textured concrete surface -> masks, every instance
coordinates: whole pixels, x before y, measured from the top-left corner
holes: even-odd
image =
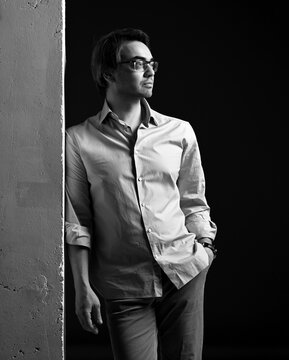
[[[63,43],[63,0],[0,0],[0,156],[1,160],[0,183],[0,346],[0,360],[27,359],[59,360],[63,358],[63,271],[62,194],[63,178],[62,150],[63,138],[62,124],[63,118],[63,63],[62,59]]]

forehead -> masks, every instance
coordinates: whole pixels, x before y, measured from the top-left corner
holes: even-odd
[[[136,57],[140,57],[144,58],[148,60],[152,59],[152,55],[148,47],[143,43],[139,41],[127,41],[123,43],[122,42],[119,53],[122,60],[126,59],[130,59]]]

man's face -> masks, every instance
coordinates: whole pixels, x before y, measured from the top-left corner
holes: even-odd
[[[154,77],[154,71],[150,65],[144,70],[134,70],[129,63],[123,63],[118,65],[116,70],[113,73],[114,80],[111,85],[114,93],[118,96],[136,98],[148,98],[152,96]],[[142,59],[148,61],[152,60],[152,55],[148,47],[144,43],[137,41],[127,41],[122,44],[120,50],[120,56],[121,62],[133,59]]]

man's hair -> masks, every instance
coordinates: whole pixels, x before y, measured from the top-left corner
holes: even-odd
[[[115,30],[101,37],[93,46],[91,61],[91,68],[93,79],[98,89],[102,95],[105,95],[106,89],[108,84],[105,78],[104,79],[104,74],[108,74],[117,67],[117,63],[121,60],[120,57],[120,48],[123,42],[128,41],[139,41],[145,44],[150,49],[150,40],[148,35],[143,31],[139,29],[129,28]]]

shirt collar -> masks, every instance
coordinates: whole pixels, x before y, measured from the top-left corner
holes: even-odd
[[[142,98],[144,99],[141,99],[141,103],[145,111],[145,118],[143,121],[143,122],[147,127],[149,122],[154,123],[157,127],[158,123],[158,122],[155,116],[153,116],[152,111],[146,99]],[[109,114],[113,117],[113,118],[118,119],[118,117],[110,108],[107,102],[107,100],[105,100],[101,111],[100,110],[99,119],[99,123],[101,124],[106,118]]]

